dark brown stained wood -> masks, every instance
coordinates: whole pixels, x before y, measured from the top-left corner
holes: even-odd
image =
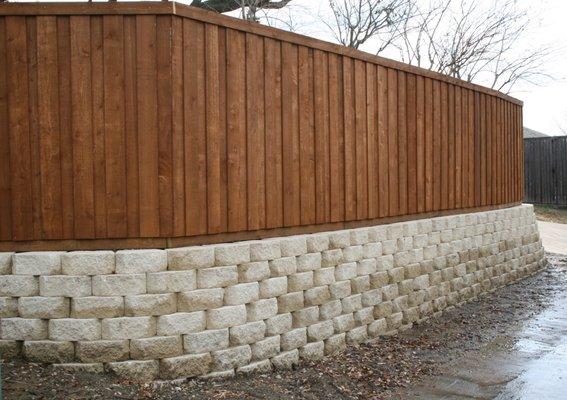
[[[447,156],[448,166],[447,171],[448,175],[447,184],[448,201],[447,205],[447,209],[451,209],[455,208],[455,161],[456,163],[455,154],[455,89],[453,85],[448,85],[448,127]]]
[[[469,194],[468,191],[469,185],[468,178],[469,180],[468,171],[469,161],[468,132],[467,124],[468,118],[468,95],[466,89],[460,89],[461,107],[461,150],[461,178],[461,207],[468,207],[468,198]]]
[[[28,91],[27,46],[27,30],[25,17],[6,18],[5,28],[6,32],[6,69],[8,97],[7,101],[10,106],[7,118],[10,149],[10,171],[12,214],[12,234],[14,240],[29,240],[33,238],[33,221],[31,171],[30,124],[28,116]]]
[[[139,185],[138,134],[137,91],[137,43],[136,16],[126,16],[124,19],[124,67],[125,71],[124,84],[124,119],[126,151],[126,178],[127,228],[129,237],[138,237],[140,233],[139,196]]]
[[[480,175],[481,183],[480,181],[481,195],[481,203],[479,204],[486,205],[487,203],[487,162],[488,164],[487,155],[487,137],[486,98],[484,94],[481,94],[479,101],[479,107],[478,111],[479,115],[480,131],[479,130],[480,140]]]
[[[417,181],[418,177],[417,168],[418,151],[417,147],[416,104],[416,79],[415,75],[407,75],[407,104],[406,108],[407,114],[407,149],[405,153],[407,154],[407,201],[408,207],[407,212],[414,215],[417,211]]]
[[[183,22],[181,18],[176,17],[172,17],[171,48],[171,68],[172,128],[172,162],[171,166],[172,170],[172,174],[173,228],[173,236],[185,236],[185,228],[186,224],[185,211],[185,167],[184,152],[185,148],[184,137],[184,103],[183,99],[184,91],[183,68]]]
[[[265,109],[270,111],[265,113],[266,135],[266,228],[274,228],[283,226],[283,174],[282,121],[282,72],[281,45],[279,41],[266,38],[264,42],[265,72]]]
[[[440,155],[440,168],[439,172],[440,188],[440,210],[444,210],[448,209],[449,191],[449,151],[448,147],[449,143],[449,109],[448,86],[445,82],[441,82],[440,87],[440,132],[440,149],[438,154]]]
[[[103,18],[98,16],[91,18],[91,71],[92,107],[93,151],[94,189],[95,233],[96,238],[107,236],[106,190],[105,151],[104,110],[104,80],[103,47]],[[157,209],[152,212],[157,212]]]
[[[247,79],[247,165],[248,174],[247,178],[248,186],[248,229],[260,229],[266,227],[266,202],[265,173],[266,169],[265,152],[265,135],[264,72],[264,38],[250,34],[246,34],[246,55],[247,63],[246,67]]]
[[[207,216],[207,233],[218,233],[222,231],[222,218],[221,195],[222,186],[221,179],[221,143],[220,114],[219,104],[220,102],[220,83],[219,81],[220,71],[218,47],[218,27],[210,24],[205,24],[205,83],[206,103],[205,107],[206,111],[206,150],[203,156],[206,158]]]
[[[407,94],[406,73],[402,71],[398,71],[398,106],[397,110],[398,120],[397,130],[398,134],[398,185],[399,189],[398,196],[398,215],[406,215],[408,211],[408,168],[407,125]]]
[[[469,150],[468,153],[469,157],[468,164],[468,178],[469,208],[475,203],[475,156],[476,152],[475,129],[474,127],[475,121],[474,109],[475,105],[475,99],[474,92],[467,90],[467,99],[468,107],[467,116],[468,146]]]
[[[38,82],[37,99],[39,123],[39,167],[41,171],[41,205],[42,237],[61,237],[63,233],[62,225],[61,192],[61,148],[59,126],[59,109],[52,106],[52,101],[59,98],[58,87],[57,33],[57,22],[54,16],[37,17],[37,70]]]
[[[425,113],[425,79],[418,75],[416,78],[416,185],[417,207],[417,212],[424,212],[426,209],[426,177],[425,173],[426,169],[426,147],[425,124],[426,120]]]
[[[364,219],[368,218],[368,168],[367,149],[368,145],[367,140],[367,121],[366,64],[355,59],[354,66],[355,92],[355,141],[356,155],[355,159],[356,167],[356,199],[357,219]]]
[[[137,21],[137,82],[138,104],[138,148],[139,156],[140,236],[145,237],[152,237],[159,236],[160,226],[159,215],[159,136],[158,132],[159,126],[157,112],[158,108],[157,99],[157,85],[156,16],[138,16]]]
[[[37,58],[38,54],[37,43],[37,19],[29,17],[26,20],[27,52],[28,84],[29,126],[31,159],[32,209],[33,233],[34,237],[43,238],[46,236],[42,229],[41,184],[40,135],[38,104],[38,71]]]
[[[230,83],[227,87],[227,122],[228,192],[228,231],[233,232],[247,230],[247,178],[246,99],[246,39],[245,34],[234,30],[227,30],[227,79]]]
[[[454,94],[454,108],[455,112],[454,127],[454,157],[455,161],[454,172],[454,189],[455,199],[453,208],[462,208],[462,103],[461,87],[455,87]]]
[[[89,17],[83,16],[70,16],[71,55],[71,75],[72,79],[71,92],[72,112],[71,116],[73,136],[73,166],[74,230],[75,238],[86,239],[95,237],[94,215],[93,158],[92,104],[91,67],[90,58],[91,50]]]
[[[71,84],[70,25],[70,18],[65,16],[63,17],[57,17],[57,40],[58,74],[59,126],[61,149],[60,153],[61,161],[61,198],[62,220],[62,239],[73,239],[74,237],[73,172],[73,133],[71,123],[71,113],[72,109],[71,96]]]
[[[486,123],[486,133],[485,131],[486,139],[486,203],[488,205],[492,204],[492,162],[493,164],[492,155],[492,117],[491,98],[487,96],[485,101],[486,101],[485,109]]]
[[[7,241],[13,239],[12,222],[11,188],[12,186],[11,180],[10,155],[10,137],[8,109],[8,81],[7,77],[8,69],[7,59],[6,26],[6,19],[0,16],[0,65],[6,66],[0,70],[0,170],[0,202],[0,232],[0,241]]]
[[[523,153],[521,102],[493,91],[380,58],[276,30],[164,3],[143,6],[115,4],[95,5],[0,5],[0,80],[0,186],[0,248],[13,250],[50,248],[159,247],[248,239],[369,225],[467,210],[476,211],[516,204],[523,196],[523,165],[531,162]],[[540,174],[537,185],[527,183],[526,190],[553,182]],[[559,197],[553,193],[541,193],[541,202]],[[564,148],[554,143],[545,145],[555,154]],[[544,166],[553,167],[549,156]]]
[[[124,66],[124,29],[122,16],[103,16],[103,22],[104,108],[104,141],[105,157],[106,207],[107,237],[123,237],[127,235],[126,197],[123,189],[126,185],[126,160],[124,123],[124,79],[125,75]],[[165,204],[160,210],[168,209]]]
[[[221,232],[226,232],[228,228],[228,170],[227,137],[227,87],[228,83],[227,78],[227,41],[226,28],[220,27],[218,31],[219,74],[219,118],[220,140],[220,166],[221,188],[220,192],[221,214]]]
[[[425,210],[429,212],[434,210],[435,205],[434,200],[435,196],[434,183],[435,163],[433,155],[435,139],[434,122],[434,111],[433,84],[432,80],[428,78],[424,78],[424,103],[425,125]]]
[[[157,85],[157,111],[158,133],[158,179],[159,201],[159,226],[161,235],[173,236],[174,209],[173,204],[173,153],[172,130],[173,117],[172,110],[172,43],[171,39],[172,25],[172,18],[168,16],[157,16],[156,27],[156,47],[157,63],[156,67]]]
[[[388,69],[388,150],[389,158],[388,162],[389,176],[389,212],[391,216],[399,215],[399,183],[398,146],[398,75],[396,70]]]
[[[441,123],[441,113],[443,112],[441,106],[441,83],[437,81],[433,81],[432,93],[433,93],[433,152],[433,183],[434,187],[433,192],[433,210],[437,211],[442,209],[441,204],[442,187],[441,182],[441,176],[442,168],[441,170],[442,149],[441,144],[442,140]]]
[[[367,158],[368,180],[366,185],[368,189],[368,218],[379,218],[379,210],[378,173],[379,169],[378,162],[378,136],[377,132],[378,126],[377,93],[377,86],[376,67],[371,64],[366,64],[366,87],[367,141]]]
[[[481,149],[482,151],[481,142],[481,117],[480,119],[481,110],[480,93],[474,93],[474,165],[474,184],[475,182],[474,191],[474,204],[482,204],[482,195],[481,186],[482,182],[481,177],[481,170],[482,156]]]
[[[330,162],[331,222],[345,221],[345,173],[344,140],[344,127],[343,80],[342,58],[333,54],[329,54],[329,130]],[[293,153],[291,149],[284,152],[284,158],[286,153]],[[289,148],[287,145],[283,148]],[[299,182],[299,176],[296,181]],[[286,80],[284,77],[284,85]]]
[[[344,141],[345,145],[345,220],[355,220],[357,217],[357,198],[356,143],[355,128],[356,130],[355,117],[356,113],[355,104],[355,97],[354,64],[353,60],[343,56],[343,85],[344,107],[344,133],[345,137]]]
[[[184,80],[184,113],[185,171],[186,205],[185,214],[187,235],[205,234],[207,230],[207,168],[206,145],[206,115],[203,111],[206,105],[205,88],[205,28],[203,24],[189,20],[183,20],[183,26],[184,46],[183,50]]]
[[[378,87],[377,91],[378,113],[378,163],[379,207],[379,217],[383,217],[389,214],[389,167],[388,120],[389,116],[388,109],[388,73],[386,68],[379,66],[377,68],[377,79]]]
[[[298,47],[283,41],[282,46],[282,136],[283,190],[283,226],[295,226],[301,224],[301,216],[300,209],[301,205],[300,182],[301,178],[300,163],[299,111],[298,88],[299,83],[298,66]]]

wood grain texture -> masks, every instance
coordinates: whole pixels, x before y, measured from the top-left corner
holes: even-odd
[[[172,13],[170,5],[154,4],[143,10],[134,5],[93,5],[92,9],[63,5],[51,15],[33,7],[0,6],[0,87],[0,169],[0,243],[34,242],[67,241],[102,243],[106,240],[139,240],[143,243],[159,240],[242,237],[264,231],[282,231],[335,226],[480,207],[496,207],[521,201],[524,187],[523,165],[532,161],[523,155],[521,104],[507,96],[400,64],[266,28],[229,22],[223,17],[186,11]]]

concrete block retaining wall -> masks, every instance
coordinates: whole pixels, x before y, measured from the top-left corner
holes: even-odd
[[[545,262],[532,206],[523,205],[501,210],[426,219],[372,227],[246,242],[160,250],[0,253],[0,349],[6,358],[22,355],[31,361],[53,363],[61,368],[97,371],[108,370],[126,377],[140,379],[219,376],[289,367],[303,359],[313,360],[342,349],[347,345],[399,331],[481,294],[536,272]]]

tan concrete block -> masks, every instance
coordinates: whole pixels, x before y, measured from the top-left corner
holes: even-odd
[[[153,317],[147,317],[130,317],[110,318],[102,320],[102,339],[109,340],[134,339],[156,336],[156,319]]]
[[[83,297],[91,295],[91,277],[87,276],[66,276],[39,276],[39,289],[40,295],[46,297],[50,296],[57,297]]]
[[[23,275],[3,275],[0,279],[0,296],[12,297],[33,296],[39,295],[39,281],[38,277]]]
[[[233,327],[230,328],[230,342],[231,346],[236,346],[240,345],[249,344],[262,340],[265,336],[266,326],[265,322],[261,321],[256,321]]]
[[[236,266],[221,266],[217,267],[211,267],[197,270],[197,287],[201,289],[214,288],[220,288],[236,284],[238,283],[238,272]]]
[[[106,297],[91,296],[87,297],[79,297],[71,299],[71,318],[109,318],[124,316],[124,298],[120,296]]]
[[[8,275],[12,274],[12,258],[14,254],[13,252],[0,252],[0,275]]]
[[[280,335],[268,337],[255,343],[251,344],[252,358],[254,360],[265,360],[275,356],[280,352]]]
[[[116,252],[115,257],[115,270],[117,274],[137,274],[151,272],[165,271],[168,265],[167,254],[165,250],[151,249],[147,250],[121,250]]]
[[[207,329],[220,329],[240,325],[246,323],[246,309],[245,305],[238,305],[234,306],[227,306],[206,311],[207,317]]]
[[[147,294],[131,296],[125,296],[125,316],[151,316],[166,315],[175,313],[177,311],[176,294],[174,293],[167,294]]]
[[[223,244],[215,245],[215,265],[220,266],[230,266],[237,265],[250,262],[250,244],[246,243],[229,243]]]
[[[259,299],[259,285],[256,281],[252,283],[244,283],[230,286],[225,289],[224,303],[227,305],[237,305],[250,303],[255,301]]]
[[[118,274],[110,275],[100,275],[92,277],[92,292],[94,296],[121,296],[141,294],[146,293],[146,274],[142,273],[143,274],[126,274],[122,275]],[[84,295],[82,296],[74,296],[77,297],[83,297],[88,295]]]
[[[221,307],[224,301],[224,289],[215,288],[213,289],[202,289],[186,292],[179,293],[177,297],[178,305],[178,310],[182,312],[188,312],[199,311]]]
[[[285,257],[269,261],[270,275],[273,277],[284,277],[292,274],[297,271],[297,261],[296,257]]]
[[[283,313],[292,312],[300,309],[304,307],[304,301],[303,292],[292,292],[278,297],[278,312]]]
[[[103,275],[115,273],[115,253],[112,251],[72,251],[74,252],[62,253],[61,258],[62,274],[67,275]]]
[[[61,318],[69,317],[70,310],[69,299],[62,297],[41,297],[38,296],[34,297],[20,297],[18,300],[18,306],[19,316],[25,318],[40,318],[44,319]]]
[[[292,329],[292,317],[291,313],[286,313],[284,314],[280,314],[270,318],[266,320],[266,335],[269,336],[275,335],[279,335]]]
[[[101,322],[97,319],[82,319],[64,318],[62,319],[55,319],[49,320],[49,338],[52,340],[62,341],[101,340]]]
[[[2,318],[0,321],[0,332],[3,340],[43,340],[48,338],[48,324],[46,320],[36,319],[14,318]]]
[[[175,248],[166,250],[169,270],[190,270],[202,268],[211,267],[214,265],[214,246],[195,246],[193,247]]]
[[[280,247],[279,240],[275,239],[267,239],[263,240],[255,241],[250,243],[250,257],[251,261],[267,261],[279,258],[281,257],[281,251]]]
[[[138,359],[142,360],[147,359],[158,359],[177,356],[183,354],[182,342],[180,336],[160,336],[156,337],[137,339],[132,339],[130,342],[130,357],[134,359]]]
[[[200,332],[190,333],[183,335],[184,352],[193,354],[206,353],[212,351],[224,349],[229,347],[229,331],[228,327],[223,329],[213,330],[208,330]]]
[[[239,282],[243,283],[252,282],[257,282],[261,281],[270,277],[270,270],[268,261],[259,261],[255,262],[245,263],[238,266],[238,278]]]
[[[123,379],[126,379],[132,381],[151,381],[157,378],[159,374],[159,363],[155,360],[128,360],[130,361],[112,362],[105,365],[105,370],[114,374]]]
[[[147,292],[152,294],[159,293],[168,293],[185,292],[195,290],[197,286],[196,277],[196,270],[184,270],[182,271],[168,271],[148,273],[147,276]]]
[[[204,311],[196,311],[198,312],[185,313],[181,312],[168,315],[159,316],[157,319],[157,335],[164,336],[181,335],[204,330],[206,326],[206,315]]]
[[[209,372],[212,360],[211,355],[207,353],[203,354],[198,354],[184,355],[175,357],[160,359],[160,376],[164,379],[175,379],[183,377],[191,377],[203,375]]]
[[[286,294],[288,291],[288,282],[287,277],[278,277],[267,279],[261,282],[260,283],[260,298],[264,299],[277,297]]]
[[[120,361],[125,360],[129,358],[130,346],[128,340],[97,340],[95,341],[78,341],[75,346],[76,358],[83,363],[102,363]]]
[[[58,363],[71,362],[74,357],[74,347],[72,342],[65,342],[41,340],[43,341],[25,341],[23,344],[23,353],[25,358],[30,361],[40,363]]]
[[[61,273],[61,256],[62,252],[54,252],[43,251],[39,252],[32,252],[14,253],[12,257],[12,273],[15,275],[33,275],[37,276],[48,275],[56,275]]]
[[[0,318],[18,317],[18,299],[10,297],[0,297]]]
[[[247,319],[249,322],[267,319],[277,314],[278,312],[278,303],[276,298],[272,298],[268,299],[262,299],[251,303],[246,305],[247,313]]]

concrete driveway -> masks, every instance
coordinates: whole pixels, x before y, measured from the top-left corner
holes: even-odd
[[[560,254],[567,254],[567,224],[563,224],[541,221],[537,221],[538,226],[541,236],[544,248],[548,252]]]

